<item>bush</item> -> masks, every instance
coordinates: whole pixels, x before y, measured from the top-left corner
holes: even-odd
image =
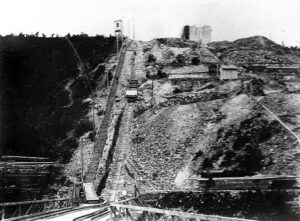
[[[200,63],[200,59],[198,57],[194,57],[191,59],[191,63],[194,65],[199,65]]]
[[[151,63],[152,62],[156,62],[156,58],[153,54],[149,54],[148,59],[147,61]]]
[[[178,54],[176,57],[176,62],[179,64],[183,64],[185,61],[184,56],[182,54]]]
[[[75,126],[74,135],[75,137],[79,137],[83,135],[85,133],[89,131],[92,131],[93,129],[93,123],[86,119],[82,120],[80,120]]]

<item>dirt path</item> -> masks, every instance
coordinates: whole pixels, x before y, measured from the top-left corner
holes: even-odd
[[[65,89],[68,93],[69,102],[68,104],[64,106],[64,108],[68,108],[72,106],[74,102],[73,99],[73,92],[71,88],[71,87],[75,81],[75,79],[70,79],[66,85],[65,84],[64,91]]]

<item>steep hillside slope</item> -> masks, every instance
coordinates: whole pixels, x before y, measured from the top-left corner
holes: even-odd
[[[296,63],[300,62],[300,50],[296,49],[289,48],[279,45],[267,38],[262,36],[254,36],[252,37],[239,39],[235,41],[231,42],[226,41],[216,42],[209,43],[209,46],[214,48],[216,52],[221,52],[221,59],[226,63],[240,64],[245,63]]]
[[[84,131],[92,129],[92,125],[84,117],[89,108],[87,103],[83,101],[91,92],[101,78],[104,71],[104,66],[99,65],[114,51],[114,37],[107,38],[100,36],[91,38],[83,35],[69,38],[74,44],[83,60],[87,74],[97,68],[90,76],[94,85],[89,85],[85,76],[80,75],[78,63],[73,51],[65,38],[16,37],[12,36],[1,37],[0,51],[2,59],[1,70],[1,81],[3,85],[1,88],[1,104],[2,114],[1,131],[5,134],[2,134],[1,145],[4,154],[23,155],[32,155],[47,156],[55,159],[68,160],[72,151],[77,145],[76,137],[80,136]]]
[[[185,211],[223,215],[266,220],[280,220],[281,217],[297,221],[299,208],[296,193],[292,196],[284,192],[276,192],[253,191],[239,192],[240,188],[223,192],[213,192],[213,188],[209,189],[210,179],[200,188],[189,183],[188,179],[208,177],[227,177],[272,175],[300,175],[300,145],[295,137],[261,106],[262,103],[271,110],[299,136],[299,91],[296,86],[300,81],[299,75],[292,73],[281,73],[280,75],[253,73],[239,79],[224,81],[220,81],[215,73],[208,73],[206,77],[195,71],[202,67],[189,62],[173,63],[172,60],[180,54],[190,54],[198,50],[181,45],[153,40],[145,43],[137,42],[137,47],[130,50],[131,60],[125,66],[126,73],[132,71],[140,84],[136,101],[128,104],[120,121],[120,126],[116,126],[119,134],[112,153],[113,157],[110,168],[106,172],[108,178],[102,194],[106,197],[113,195],[113,199],[120,197],[125,193],[132,195],[138,192],[143,199],[153,207],[168,208]],[[174,79],[163,76],[152,77],[156,72],[155,65],[177,74],[186,74],[181,78]],[[257,202],[266,202],[266,210],[258,209]],[[275,46],[266,40],[272,53]],[[205,191],[208,187],[209,191],[197,194],[199,190]],[[121,104],[126,98],[119,96]],[[253,45],[263,45],[260,40]],[[237,42],[238,47],[242,47],[241,42]],[[253,52],[257,49],[246,49]],[[193,53],[200,58],[201,54]],[[149,62],[150,54],[154,55]],[[123,86],[129,85],[123,82]]]
[[[299,143],[296,138],[287,131],[282,125],[263,109],[259,103],[264,104],[276,114],[299,136],[298,108],[300,109],[299,102],[295,102],[299,92],[289,89],[291,77],[295,83],[299,85],[299,78],[295,75],[288,77],[283,72],[282,76],[264,75],[259,75],[260,80],[255,79],[221,82],[216,79],[211,79],[209,83],[202,79],[183,79],[175,81],[168,79],[161,79],[153,82],[153,95],[151,81],[147,81],[141,88],[140,100],[136,103],[134,129],[132,137],[134,159],[140,167],[143,183],[145,190],[165,190],[185,188],[183,180],[192,177],[206,176],[212,173],[216,176],[246,176],[263,174],[268,175],[298,175],[300,171]],[[265,38],[257,36],[236,41],[229,48],[235,53],[234,47],[243,48],[243,51],[255,52],[261,48],[268,50],[272,53],[282,47]],[[159,46],[151,41],[152,47],[144,56],[146,61],[148,52],[154,54],[160,62],[165,62],[169,58],[158,55],[164,51],[171,50],[175,51],[188,50],[187,48],[177,48],[165,46]],[[280,91],[272,91],[276,84],[281,84]],[[195,65],[186,65],[185,69],[192,71]],[[249,95],[256,96],[257,101],[252,99]],[[155,108],[151,107],[151,102],[155,101]],[[170,65],[169,69],[179,69]],[[188,90],[178,90],[178,88],[188,88]],[[145,46],[149,49],[149,42]]]
[[[191,104],[173,106],[160,109],[154,116],[149,110],[136,118],[134,136],[132,141],[136,151],[134,154],[142,169],[148,175],[143,179],[146,185],[152,182],[156,183],[156,189],[164,190],[184,188],[184,179],[209,173],[220,174],[217,176],[244,176],[260,174],[284,174],[295,175],[299,174],[300,159],[297,153],[300,146],[296,140],[276,121],[246,95],[243,94],[225,99],[219,99]],[[285,154],[281,155],[283,150]]]
[[[114,69],[114,59],[109,59],[115,51],[115,38],[102,36],[90,37],[86,35],[68,36],[82,59],[83,65],[80,64],[66,38],[60,37],[46,38],[19,35],[21,36],[12,36],[0,37],[0,80],[1,84],[0,93],[0,155],[17,155],[49,157],[51,161],[56,161],[62,165],[69,161],[82,140],[90,144],[94,140],[93,128],[93,118],[97,119],[95,125],[103,113],[103,109],[105,105],[107,77],[110,81],[112,77],[110,69]],[[1,193],[0,201],[13,200],[27,200],[43,196],[28,194],[27,198],[5,187],[5,194]],[[55,170],[50,179],[50,183],[41,183],[40,186],[46,186],[53,183],[66,185],[70,184],[60,168]],[[18,180],[8,183],[13,187],[17,184]],[[85,135],[85,139],[80,139],[81,135]],[[60,191],[66,189],[59,187]],[[45,191],[50,194],[49,190]]]

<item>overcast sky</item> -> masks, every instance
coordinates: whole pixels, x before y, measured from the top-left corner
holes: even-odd
[[[135,27],[136,39],[147,40],[157,37],[179,37],[182,26],[186,24],[199,26],[204,25],[209,25],[213,28],[212,37],[213,40],[233,40],[244,37],[249,37],[255,35],[263,35],[279,43],[283,41],[287,45],[295,45],[300,46],[300,0],[0,0],[0,34],[3,35],[12,33],[16,34],[21,33],[34,33],[39,32],[48,35],[53,33],[63,35],[69,33],[74,34],[83,32],[91,35],[100,34],[108,35],[113,33],[113,21],[117,19],[123,19],[125,33],[132,32],[132,24],[135,23]]]

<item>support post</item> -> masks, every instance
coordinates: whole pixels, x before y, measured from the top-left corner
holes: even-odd
[[[126,207],[125,212],[125,220],[128,221],[128,209]]]
[[[110,207],[112,208],[113,217],[112,220],[115,221],[117,217],[117,215],[114,207]]]
[[[83,160],[84,162],[83,158],[84,160],[83,155],[83,143],[81,142],[82,140],[80,137],[80,142],[79,143],[80,147],[81,159],[81,182],[83,182],[83,178],[84,176],[83,175],[84,167],[84,163]]]
[[[112,212],[113,208],[114,207],[110,206],[110,221],[114,220],[113,219],[113,213]]]
[[[1,220],[5,220],[5,207],[3,206],[1,210]]]
[[[149,215],[148,211],[145,211],[144,213],[145,221],[150,221],[149,216]]]
[[[72,196],[72,209],[74,207],[74,203],[76,202],[74,202],[75,194],[75,177],[73,183]]]
[[[116,37],[117,45],[117,55],[119,51],[119,40],[118,33]]]

